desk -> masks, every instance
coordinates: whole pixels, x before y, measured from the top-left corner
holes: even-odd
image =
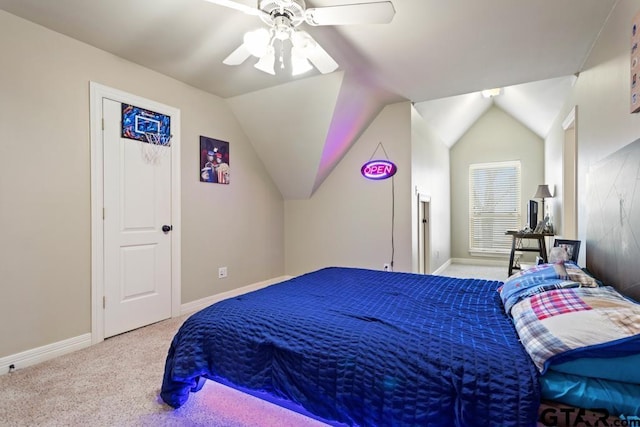
[[[515,252],[538,252],[545,263],[548,261],[547,256],[547,252],[545,238],[549,236],[553,236],[553,233],[538,233],[517,231],[509,230],[504,234],[513,236],[513,238],[510,255],[509,264],[508,276],[512,276],[513,270],[520,270],[520,265],[514,265]],[[522,239],[534,240],[538,242],[538,247],[522,247]]]

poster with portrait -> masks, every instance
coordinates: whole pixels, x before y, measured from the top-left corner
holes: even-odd
[[[640,111],[640,60],[639,56],[640,52],[640,11],[634,17],[631,25],[630,62],[630,109],[631,113],[636,113]]]
[[[229,143],[227,142],[204,136],[200,136],[200,181],[208,183],[230,184],[230,174]]]

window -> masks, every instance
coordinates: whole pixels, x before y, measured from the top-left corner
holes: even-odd
[[[521,219],[521,202],[520,191],[521,183],[520,161],[500,162],[469,165],[469,250],[474,255],[486,255],[505,254],[510,252],[512,238],[505,235],[505,231],[520,229]]]

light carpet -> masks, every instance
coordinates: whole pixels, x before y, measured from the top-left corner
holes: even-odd
[[[325,424],[208,380],[200,392],[192,394],[186,404],[176,411],[161,402],[159,394],[167,351],[172,338],[186,317],[168,320],[108,339],[97,345],[33,366],[0,376],[0,426],[179,426],[246,427],[250,426],[279,427],[284,425],[306,427],[325,426]]]
[[[478,278],[490,280],[505,281],[508,276],[508,265],[477,265],[470,264],[452,263],[439,275],[451,277],[466,278]]]

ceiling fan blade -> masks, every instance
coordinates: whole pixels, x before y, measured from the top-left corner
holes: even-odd
[[[292,40],[295,46],[299,48],[301,53],[323,74],[331,73],[337,69],[339,65],[337,63],[311,36],[310,34],[302,30],[298,30]]]
[[[313,26],[326,25],[370,24],[385,24],[391,22],[395,14],[395,10],[391,1],[383,1],[381,2],[341,5],[306,9],[305,16],[306,22]]]
[[[235,1],[229,0],[204,0],[221,6],[229,8],[234,9],[249,15],[257,16],[263,13],[258,8],[249,6],[245,4],[239,3]]]
[[[251,54],[249,50],[244,43],[243,43],[229,55],[223,60],[223,63],[227,65],[238,65],[244,62]]]

